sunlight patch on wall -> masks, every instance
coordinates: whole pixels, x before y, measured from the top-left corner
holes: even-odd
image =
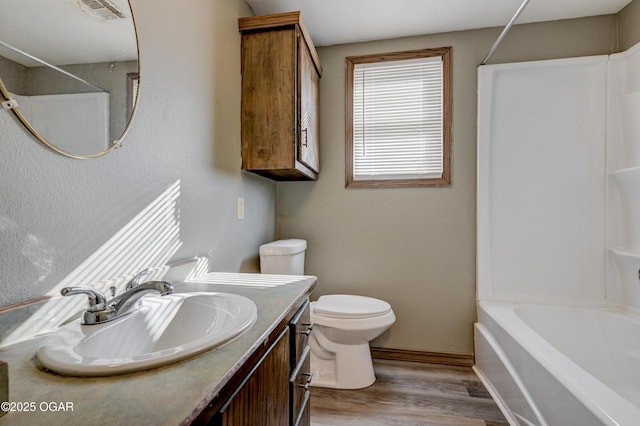
[[[141,270],[148,267],[157,267],[165,264],[175,254],[182,244],[180,237],[180,212],[179,207],[180,179],[170,186],[158,197],[57,285],[46,295],[55,296],[44,305],[0,343],[0,346],[6,346],[55,329],[87,308],[87,298],[83,296],[64,297],[60,296],[60,290],[65,287],[74,286],[90,287],[104,292],[110,297],[109,287],[115,287],[118,294],[122,292],[127,283]],[[148,280],[159,279],[167,272],[167,268],[157,268],[143,279]]]

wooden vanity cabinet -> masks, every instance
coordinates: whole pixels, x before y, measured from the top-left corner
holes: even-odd
[[[254,353],[222,391],[218,398],[199,417],[194,424],[228,426],[310,426],[309,392],[310,372],[310,361],[308,339],[311,328],[309,321],[309,302],[306,298],[300,307],[279,327],[271,335],[267,342],[266,350]]]
[[[300,16],[300,11],[239,19],[239,29],[242,35],[241,55],[242,83],[241,118],[241,141],[242,169],[277,180],[316,180],[320,169],[319,158],[319,81],[322,71],[315,48]]]
[[[289,329],[285,329],[278,337],[274,344],[249,374],[246,379],[220,410],[217,424],[229,426],[233,425],[242,426],[256,425],[284,426],[289,426],[290,398],[289,380],[290,368],[289,356],[290,352],[290,346]]]

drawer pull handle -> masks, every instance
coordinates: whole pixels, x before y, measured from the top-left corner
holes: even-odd
[[[303,331],[300,332],[300,334],[305,334],[303,335],[309,336],[314,326],[314,324],[312,323],[303,323],[302,325],[307,327],[307,329]]]
[[[312,379],[313,375],[312,373],[302,373],[302,376],[306,377],[306,382],[303,384],[299,384],[298,386],[306,390],[309,390],[310,383]]]

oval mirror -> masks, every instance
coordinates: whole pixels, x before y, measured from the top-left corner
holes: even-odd
[[[45,145],[61,154],[80,159],[93,158],[106,154],[120,145],[131,124],[137,104],[139,88],[139,65],[137,36],[129,0],[0,0],[0,87],[4,110],[11,112]]]

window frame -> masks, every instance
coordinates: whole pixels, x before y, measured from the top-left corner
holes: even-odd
[[[452,139],[451,134],[452,112],[452,68],[451,63],[452,47],[441,47],[424,49],[345,57],[346,85],[345,114],[346,118],[345,156],[346,188],[387,188],[410,187],[445,187],[451,185],[451,151]],[[443,87],[442,124],[442,177],[438,178],[369,180],[355,180],[353,175],[354,143],[353,121],[354,117],[353,105],[354,79],[354,65],[361,64],[405,60],[431,57],[442,56],[442,83]]]

